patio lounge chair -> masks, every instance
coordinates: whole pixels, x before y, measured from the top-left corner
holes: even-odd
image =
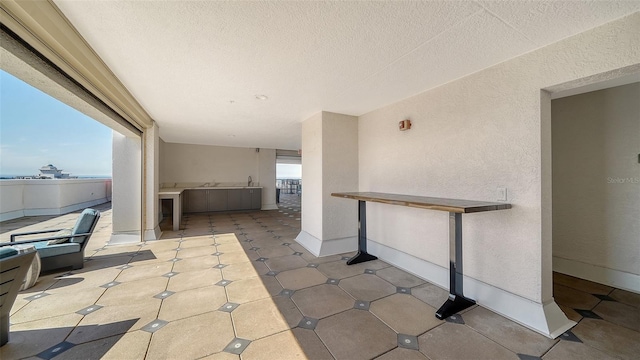
[[[8,342],[9,334],[9,321],[10,311],[14,303],[20,288],[23,282],[35,256],[36,251],[31,250],[21,253],[10,247],[2,247],[0,250],[0,346],[4,345]]]
[[[56,229],[13,234],[12,233],[10,243],[6,243],[0,244],[0,246],[23,244],[31,244],[35,246],[41,259],[41,272],[70,267],[75,270],[83,268],[84,264],[84,250],[93,232],[100,217],[100,212],[96,210],[87,208],[83,211],[72,229]],[[40,234],[45,234],[48,233],[58,233],[53,236],[20,241],[16,241],[17,237],[22,236]]]

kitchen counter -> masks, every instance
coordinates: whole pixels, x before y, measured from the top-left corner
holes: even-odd
[[[264,187],[258,186],[211,186],[207,187],[203,186],[199,186],[197,187],[167,187],[159,189],[159,194],[166,194],[181,193],[185,190],[212,190],[219,189],[223,190],[236,189],[261,189]]]

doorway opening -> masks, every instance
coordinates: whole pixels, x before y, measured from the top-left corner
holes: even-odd
[[[276,150],[276,202],[281,211],[286,213],[297,220],[300,220],[301,216],[302,177],[302,164],[301,155],[298,151],[286,150]]]
[[[596,317],[611,324],[632,329],[636,325],[629,322],[640,303],[640,254],[637,249],[640,236],[640,224],[637,219],[640,206],[640,102],[640,75],[636,74],[617,80],[612,84],[607,82],[592,85],[586,92],[578,89],[550,94],[550,138],[552,225],[553,297],[569,319],[579,322],[584,318]]]

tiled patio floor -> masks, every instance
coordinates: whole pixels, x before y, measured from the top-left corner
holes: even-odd
[[[350,254],[316,258],[293,240],[300,230],[299,197],[283,195],[280,211],[195,214],[185,216],[181,232],[164,231],[162,240],[127,246],[104,246],[111,232],[111,211],[108,204],[102,207],[103,215],[86,252],[87,259],[84,269],[42,276],[36,286],[20,293],[12,310],[10,341],[0,349],[1,359],[41,358],[46,359],[200,359],[507,359],[636,359],[640,349],[640,295],[562,275],[556,274],[555,298],[566,313],[580,324],[557,340],[550,340],[477,305],[447,321],[436,320],[434,313],[447,297],[446,291],[379,260],[346,267],[345,260]],[[71,214],[39,222],[27,218],[1,223],[2,241],[12,232],[32,227],[71,227],[78,214]],[[163,228],[170,229],[172,224],[164,223]]]

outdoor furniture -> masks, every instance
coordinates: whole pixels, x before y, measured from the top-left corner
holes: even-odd
[[[463,295],[462,248],[462,214],[510,209],[512,205],[507,203],[484,202],[468,200],[439,198],[368,192],[353,192],[349,193],[332,193],[331,196],[359,200],[358,253],[347,261],[347,265],[355,264],[377,259],[377,257],[367,253],[366,222],[366,201],[449,212],[449,237],[450,259],[450,293],[448,299],[434,315],[439,319],[444,319],[475,304],[474,300],[467,298]]]
[[[27,252],[34,251],[35,255],[31,264],[26,274],[25,279],[19,291],[23,291],[32,287],[37,283],[41,269],[41,262],[40,257],[36,249],[35,245],[31,244],[23,244],[21,245],[14,245],[10,247],[16,250],[19,254]]]
[[[2,247],[0,250],[0,346],[4,345],[8,342],[9,334],[9,321],[10,311],[14,303],[21,286],[36,254],[34,249],[21,253],[10,247]]]
[[[84,250],[95,228],[100,217],[100,212],[96,210],[87,208],[81,213],[74,227],[70,230],[62,229],[55,229],[13,234],[11,236],[11,242],[0,244],[2,246],[24,244],[33,244],[36,248],[41,260],[41,272],[70,267],[75,270],[83,268],[84,262]],[[52,236],[34,239],[20,241],[16,241],[17,237],[21,236],[47,234],[45,233],[57,233]]]

